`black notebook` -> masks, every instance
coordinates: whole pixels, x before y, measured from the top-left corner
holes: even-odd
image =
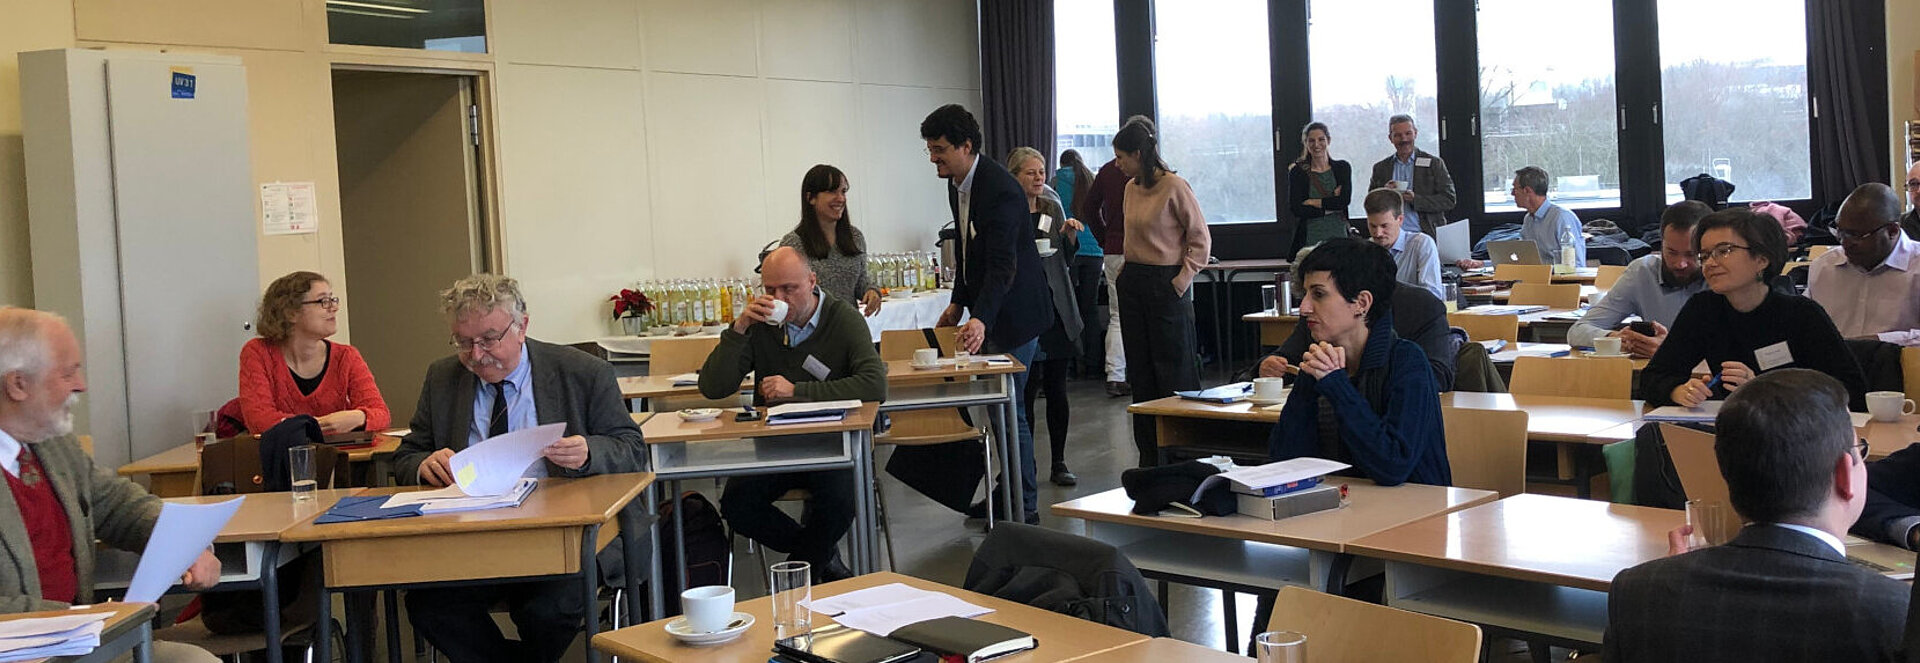
[[[814,628],[811,632],[785,640],[776,641],[774,651],[781,655],[806,663],[894,663],[906,660],[922,652],[919,647],[836,624]]]
[[[888,638],[920,647],[942,655],[963,657],[967,663],[976,663],[1003,655],[1035,648],[1038,640],[1031,635],[1012,628],[964,617],[948,616],[918,622],[899,628],[888,634]]]

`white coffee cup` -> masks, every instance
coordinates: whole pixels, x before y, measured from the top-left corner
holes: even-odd
[[[937,363],[938,359],[938,350],[933,348],[922,348],[914,350],[912,359],[912,363],[917,366],[927,366]]]
[[[1040,253],[1046,253],[1052,249],[1050,238],[1039,238],[1034,240],[1035,241],[1036,251]]]
[[[1622,339],[1618,337],[1599,337],[1594,340],[1595,353],[1599,355],[1610,356],[1618,355],[1622,353]]]
[[[1897,421],[1904,415],[1914,414],[1916,410],[1916,405],[1914,401],[1906,398],[1902,392],[1894,391],[1875,391],[1866,393],[1865,399],[1868,411],[1874,421],[1891,422]]]
[[[789,310],[789,304],[783,300],[773,299],[770,302],[772,309],[765,322],[770,325],[778,325],[784,322]]]
[[[730,586],[720,585],[712,585],[689,589],[681,593],[681,602],[688,630],[694,633],[713,633],[724,629],[734,612],[735,592]]]
[[[1253,380],[1254,389],[1252,398],[1264,401],[1276,401],[1282,398],[1285,387],[1284,379],[1277,377],[1260,377]]]
[[[1390,180],[1385,184],[1387,189],[1395,191],[1402,191],[1405,187],[1403,182],[1396,180]]]

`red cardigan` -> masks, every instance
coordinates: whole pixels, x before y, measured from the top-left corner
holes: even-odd
[[[248,430],[255,433],[264,432],[287,417],[299,414],[320,416],[351,409],[358,409],[366,414],[365,430],[374,431],[391,427],[391,414],[381,395],[368,367],[357,350],[344,343],[332,342],[325,376],[311,395],[302,395],[279,349],[261,338],[253,338],[244,345],[240,358],[238,394],[243,417]]]

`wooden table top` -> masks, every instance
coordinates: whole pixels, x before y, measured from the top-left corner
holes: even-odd
[[[1345,483],[1350,487],[1348,506],[1274,521],[1236,514],[1231,516],[1191,518],[1131,514],[1134,503],[1120,488],[1052,505],[1049,511],[1055,515],[1231,539],[1261,542],[1331,552],[1344,552],[1352,541],[1394,527],[1447,512],[1494,501],[1499,495],[1490,491],[1416,484],[1382,487],[1364,479],[1330,477],[1329,482]]]
[[[124,634],[130,628],[153,617],[156,610],[156,604],[111,602],[93,605],[81,609],[25,612],[0,615],[0,622],[24,619],[73,616],[73,614],[107,612],[113,613],[103,625],[101,640],[102,646]],[[69,660],[73,657],[44,658],[26,659],[19,663],[40,663],[59,660]]]
[[[1524,493],[1492,503],[1396,527],[1355,541],[1348,549],[1354,554],[1503,577],[1607,592],[1614,576],[1624,569],[1667,555],[1667,532],[1685,522],[1684,511]]]
[[[1290,266],[1291,262],[1287,259],[1277,258],[1260,259],[1223,260],[1206,264],[1201,271],[1265,270],[1277,269]]]
[[[304,501],[295,500],[291,492],[255,493],[242,496],[244,501],[233,517],[216,536],[215,543],[276,540],[282,532],[307,521],[324,512],[344,497],[355,494],[360,488],[316,490],[313,499]],[[168,498],[164,501],[185,504],[207,504],[223,502],[233,499],[235,494]]]
[[[1644,408],[1643,401],[1622,399],[1599,399],[1470,392],[1447,392],[1440,394],[1441,405],[1468,409],[1523,410],[1529,414],[1528,428],[1530,440],[1591,443],[1597,440],[1588,437],[1621,424],[1639,420]]]
[[[1023,631],[1038,638],[1038,648],[994,660],[1009,663],[1035,663],[1043,661],[1067,661],[1096,655],[1148,640],[1139,634],[926,580],[889,572],[881,572],[814,586],[811,594],[815,600],[865,588],[898,582],[926,590],[943,592],[995,611],[977,619]],[[757,661],[769,659],[774,637],[769,597],[762,597],[737,603],[736,610],[754,615],[754,622],[741,637],[727,643],[704,647],[684,646],[665,631],[666,619],[598,634],[591,641],[596,649],[627,659],[659,663],[692,663]],[[812,623],[815,628],[833,622],[831,618],[815,612]]]
[[[1597,280],[1598,271],[1597,267],[1579,267],[1569,274],[1552,274],[1551,283],[1582,283],[1591,284]],[[1492,280],[1491,267],[1488,271],[1464,274],[1462,278],[1463,281],[1487,281]]]
[[[1299,322],[1299,316],[1291,313],[1285,314],[1270,313],[1265,311],[1260,311],[1242,315],[1242,320],[1248,322],[1267,323]]]
[[[930,378],[964,378],[1024,372],[1027,368],[1016,360],[1006,364],[990,364],[978,361],[970,362],[965,368],[957,368],[951,365],[929,369],[915,369],[909,359],[887,361],[887,379],[890,384],[894,382],[924,380]]]
[[[1871,421],[1865,426],[1857,429],[1860,435],[1868,440],[1870,448],[1868,456],[1870,460],[1877,460],[1905,448],[1920,439],[1920,414],[1902,416],[1898,422],[1883,422]]]
[[[1131,644],[1098,656],[1098,660],[1105,663],[1248,663],[1248,657],[1171,638],[1162,637]],[[1265,628],[1256,627],[1259,631]]]
[[[520,507],[425,515],[416,517],[342,523],[317,524],[309,520],[281,532],[282,541],[315,541],[376,538],[462,532],[499,531],[576,526],[612,521],[619,511],[655,480],[653,473],[622,473],[573,478],[544,478]],[[425,487],[410,486],[362,489],[354,495],[388,495]]]
[[[122,476],[133,476],[147,474],[160,474],[196,471],[199,464],[199,452],[194,442],[189,442],[131,462],[118,468],[117,473]],[[366,462],[376,457],[394,453],[400,444],[402,438],[377,432],[373,438],[373,445],[346,450],[350,462]]]
[[[648,399],[693,396],[701,395],[698,385],[674,386],[672,382],[673,375],[617,377],[617,383],[622,392],[622,398],[627,399],[644,398]],[[741,389],[751,389],[751,381],[743,380]]]
[[[1192,400],[1174,396],[1128,405],[1128,412],[1133,414],[1273,423],[1279,419],[1279,406],[1257,406],[1245,400],[1224,404]]]
[[[857,409],[849,411],[844,419],[834,422],[769,426],[764,421],[740,422],[734,421],[733,414],[740,411],[736,408],[725,408],[717,419],[703,422],[687,422],[676,414],[664,414],[652,417],[642,424],[642,431],[647,444],[715,441],[819,433],[834,433],[871,428],[877,415],[878,403],[866,402]]]

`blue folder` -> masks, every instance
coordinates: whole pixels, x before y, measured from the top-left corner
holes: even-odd
[[[325,513],[314,520],[315,524],[324,524],[398,518],[420,516],[422,504],[414,504],[389,508],[383,506],[389,496],[384,495],[374,496],[355,496],[343,498]]]

